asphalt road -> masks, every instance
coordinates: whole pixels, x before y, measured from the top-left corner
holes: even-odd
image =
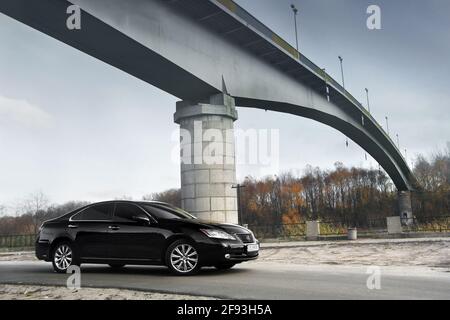
[[[368,290],[366,283],[368,276],[366,267],[327,266],[308,266],[270,263],[266,262],[248,262],[227,271],[217,271],[211,268],[202,270],[198,275],[189,277],[174,277],[164,267],[128,266],[118,271],[113,270],[106,266],[96,265],[82,265],[81,287],[106,287],[177,293],[236,299],[450,299],[450,272],[434,271],[424,268],[405,267],[399,268],[386,267],[381,269],[381,289]],[[50,263],[32,261],[28,262],[0,262],[0,283],[17,284],[39,284],[64,286],[69,275],[53,273]]]

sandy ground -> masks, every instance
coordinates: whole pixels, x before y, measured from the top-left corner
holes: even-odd
[[[24,251],[26,252],[0,252],[0,262],[3,261],[27,261],[38,260],[35,256],[34,252]]]
[[[270,262],[278,262],[290,264],[315,265],[366,265],[389,266],[422,266],[436,268],[443,268],[450,271],[450,238],[441,238],[439,239],[423,239],[367,240],[361,240],[353,242],[346,241],[338,242],[312,242],[288,243],[266,244],[267,248],[261,251],[260,258],[255,263]]]
[[[0,300],[85,300],[189,300],[193,299],[198,300],[212,299],[214,298],[185,295],[146,292],[118,289],[82,288],[78,290],[73,290],[62,287],[41,286],[21,285],[4,285],[0,284]]]

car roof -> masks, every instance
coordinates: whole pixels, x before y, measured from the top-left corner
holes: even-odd
[[[121,203],[140,204],[156,204],[172,206],[171,204],[165,202],[149,200],[122,200],[119,199],[115,200],[109,200],[91,203],[85,207],[101,204],[116,203],[121,202]]]
[[[126,203],[142,205],[145,204],[155,204],[167,206],[173,206],[171,204],[159,201],[152,201],[142,200],[138,201],[132,200],[107,200],[105,201],[95,202],[85,205],[63,215],[61,218],[73,214],[78,211],[84,210],[86,208],[96,205],[105,204]]]

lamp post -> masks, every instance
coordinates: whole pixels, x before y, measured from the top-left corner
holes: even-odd
[[[275,176],[275,182],[278,188],[277,197],[277,204],[278,216],[281,220],[281,187],[281,182],[278,176],[275,173],[274,178]]]
[[[340,56],[338,56],[340,63],[341,70],[342,84],[342,85],[345,90],[344,70],[343,72],[343,58]],[[346,147],[350,146],[349,145],[348,137],[346,135]]]
[[[293,3],[292,5],[291,3],[291,8],[294,14],[295,33],[296,44],[296,48],[297,52],[299,50],[298,41],[298,37],[297,22],[297,18],[298,10]]]
[[[389,121],[388,116],[385,116],[386,123],[386,127],[388,136],[390,136],[389,125]]]
[[[340,61],[341,73],[342,81],[342,85],[345,90],[344,70],[343,72],[343,58],[340,56],[338,56],[338,57]]]
[[[365,88],[367,101],[368,112],[370,113],[370,109],[369,96],[369,92],[368,88]]]
[[[245,185],[237,184],[232,186],[233,189],[237,189],[238,215],[238,222],[239,224],[243,224],[243,217],[242,208],[241,193],[241,189],[246,187]]]

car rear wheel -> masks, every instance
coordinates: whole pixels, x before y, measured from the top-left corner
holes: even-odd
[[[199,262],[199,255],[194,245],[186,240],[177,240],[168,247],[166,254],[166,263],[169,268],[174,274],[179,275],[191,275],[197,273],[200,267]]]
[[[230,269],[235,266],[235,263],[225,263],[216,265],[215,264],[215,268],[219,270],[225,270]]]
[[[74,265],[78,265],[72,243],[65,241],[57,244],[53,251],[52,258],[52,262],[54,270],[59,273],[65,273],[70,266]]]

